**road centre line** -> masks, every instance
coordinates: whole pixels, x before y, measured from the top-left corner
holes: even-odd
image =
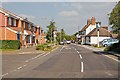
[[[79,53],[79,57],[82,59],[81,53],[80,55]]]
[[[81,72],[83,72],[83,62],[81,62]]]
[[[79,51],[76,52],[79,53]]]

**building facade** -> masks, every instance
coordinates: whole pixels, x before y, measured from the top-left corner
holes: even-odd
[[[41,39],[40,38],[41,34],[41,30],[40,26],[38,26],[33,23],[26,18],[24,18],[15,14],[12,13],[2,8],[0,8],[0,40],[19,40],[21,44],[21,47],[29,47],[35,45],[40,44]]]
[[[92,17],[91,21],[89,18],[87,21],[87,25],[86,25],[80,30],[81,38],[81,44],[91,44],[89,45],[93,44],[97,44],[98,42],[97,32],[96,23],[97,23],[95,17]],[[110,33],[108,29],[108,26],[101,26],[99,29],[99,42],[103,40],[104,39],[110,38],[111,34],[110,36]]]

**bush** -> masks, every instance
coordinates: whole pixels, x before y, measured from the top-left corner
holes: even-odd
[[[36,46],[36,50],[48,51],[52,49],[52,45],[46,43],[44,44],[43,44]]]
[[[109,46],[104,49],[104,51],[111,51],[118,52],[119,54],[120,50],[120,42],[118,43],[116,43]]]
[[[19,49],[20,47],[20,41],[16,40],[0,40],[0,49]]]

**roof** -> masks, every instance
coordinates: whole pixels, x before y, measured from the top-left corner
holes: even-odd
[[[83,31],[89,27],[91,23],[90,23],[86,25],[80,30]]]
[[[99,30],[99,36],[102,37],[102,36],[105,37],[110,37],[111,36],[110,32],[106,29],[102,27],[100,27]],[[87,35],[85,36],[97,36],[97,28],[95,28]]]

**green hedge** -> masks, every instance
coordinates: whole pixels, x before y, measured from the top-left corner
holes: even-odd
[[[18,40],[0,40],[0,49],[19,49],[20,47],[20,41]]]
[[[118,43],[116,43],[109,46],[104,49],[104,51],[107,51],[105,52],[110,51],[118,52],[119,54],[120,50],[120,42]]]
[[[46,43],[44,44],[43,44],[36,46],[36,50],[48,51],[52,49],[52,45]]]

